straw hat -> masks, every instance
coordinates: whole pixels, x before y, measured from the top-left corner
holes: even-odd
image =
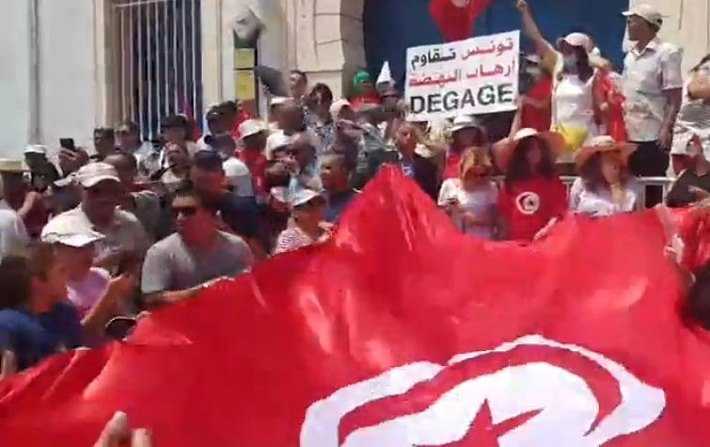
[[[592,140],[579,151],[575,158],[575,162],[578,168],[583,167],[596,153],[606,153],[617,152],[621,155],[624,165],[628,164],[629,157],[636,150],[638,146],[631,143],[617,142],[610,136],[605,135],[593,138]]]
[[[523,128],[516,133],[512,138],[506,138],[500,141],[493,146],[494,153],[498,166],[502,171],[506,171],[509,163],[512,159],[515,152],[519,146],[520,142],[528,138],[537,138],[545,142],[551,153],[553,160],[563,153],[565,146],[564,138],[559,133],[550,131],[546,132],[541,132],[531,128]]]
[[[0,172],[9,173],[13,173],[20,174],[26,172],[28,169],[24,162],[18,159],[8,159],[2,158],[0,161]]]

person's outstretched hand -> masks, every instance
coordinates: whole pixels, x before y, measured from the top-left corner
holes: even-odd
[[[516,7],[520,13],[525,13],[529,11],[529,6],[526,0],[516,0]]]
[[[153,445],[150,433],[147,429],[131,429],[129,423],[127,415],[120,411],[115,413],[111,419],[106,425],[99,438],[94,445],[94,447],[119,447],[123,446],[138,447],[152,447]]]
[[[7,350],[2,353],[2,357],[0,359],[0,380],[9,377],[17,372],[17,360],[14,351]]]

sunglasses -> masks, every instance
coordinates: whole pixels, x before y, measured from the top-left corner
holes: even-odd
[[[185,217],[190,217],[194,216],[197,212],[197,207],[192,206],[194,207],[172,207],[172,211],[173,215],[177,217],[181,215]]]

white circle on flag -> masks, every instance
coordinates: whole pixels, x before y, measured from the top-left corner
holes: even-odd
[[[515,201],[517,208],[519,212],[525,215],[532,215],[536,213],[540,208],[541,201],[540,197],[537,193],[528,191],[522,193],[517,196]]]

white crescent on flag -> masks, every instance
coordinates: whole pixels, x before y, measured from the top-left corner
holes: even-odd
[[[307,411],[300,438],[300,447],[367,447],[371,446],[418,447],[471,445],[511,447],[550,445],[585,447],[598,447],[613,439],[643,430],[654,423],[661,416],[666,404],[665,393],[640,381],[623,366],[602,355],[578,346],[559,343],[539,336],[527,336],[492,350],[457,355],[445,366],[427,362],[420,362],[395,368],[371,379],[342,388],[326,398],[311,405]]]

